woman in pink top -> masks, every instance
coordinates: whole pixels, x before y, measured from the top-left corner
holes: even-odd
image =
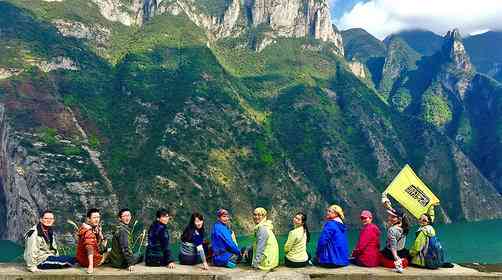
[[[352,263],[361,266],[370,267],[374,267],[379,266],[380,262],[379,244],[380,240],[380,232],[379,227],[372,223],[373,216],[371,212],[367,210],[362,211],[360,216],[363,227],[361,230],[358,242],[355,248],[352,253],[353,258]]]

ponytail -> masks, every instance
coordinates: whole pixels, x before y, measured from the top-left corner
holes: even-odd
[[[401,219],[401,227],[403,231],[403,235],[406,236],[409,232],[409,223],[408,219],[406,215],[403,215]]]
[[[309,243],[310,239],[310,232],[308,228],[307,221],[307,216],[306,214],[302,212],[297,212],[299,213],[295,214],[301,216],[302,224],[302,226],[306,235],[306,242]]]

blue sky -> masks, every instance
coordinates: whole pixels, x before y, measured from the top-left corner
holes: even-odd
[[[392,33],[407,29],[426,29],[441,35],[454,28],[459,28],[463,36],[480,33],[490,30],[502,30],[502,0],[378,0],[329,0],[330,4],[333,22],[341,30],[358,27],[363,28],[381,40]]]

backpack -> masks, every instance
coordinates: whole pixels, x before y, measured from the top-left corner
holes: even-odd
[[[433,237],[428,237],[428,243],[425,249],[424,255],[425,267],[431,269],[436,269],[442,266],[444,262],[445,257],[444,256],[444,250],[437,236],[431,236]]]

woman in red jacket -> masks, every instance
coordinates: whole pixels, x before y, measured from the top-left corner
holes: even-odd
[[[379,266],[380,262],[379,244],[380,240],[380,232],[379,227],[372,223],[373,218],[371,211],[365,210],[361,212],[360,218],[363,225],[360,234],[359,239],[355,248],[352,253],[353,258],[352,263],[360,266],[369,267],[374,267]]]

